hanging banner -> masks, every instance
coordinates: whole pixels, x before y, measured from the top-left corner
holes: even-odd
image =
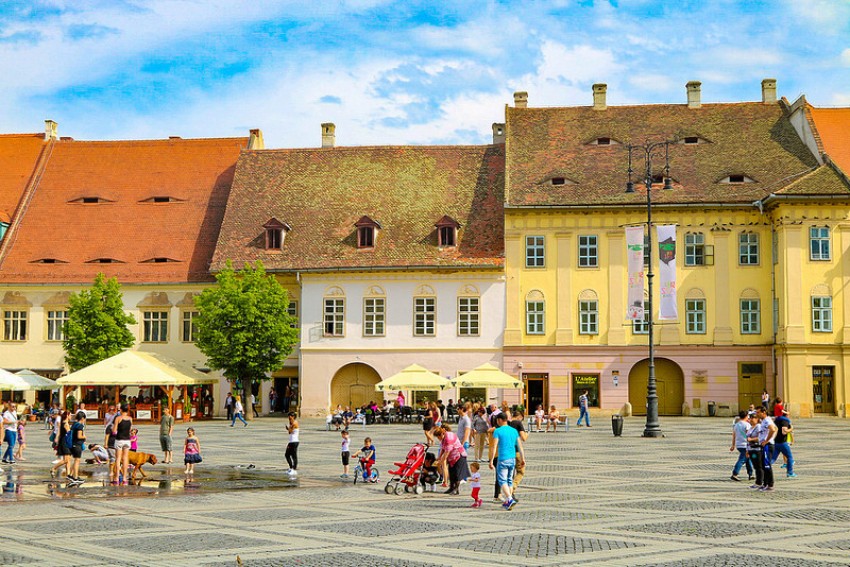
[[[659,255],[660,303],[659,318],[663,320],[678,319],[677,310],[676,275],[676,225],[659,225],[657,228]]]
[[[626,227],[627,264],[628,268],[628,298],[626,319],[631,320],[643,320],[644,314],[644,227],[640,226]]]

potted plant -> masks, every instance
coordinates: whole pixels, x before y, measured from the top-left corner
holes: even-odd
[[[65,407],[67,411],[72,412],[75,410],[76,402],[76,398],[72,395],[68,395],[65,399]]]

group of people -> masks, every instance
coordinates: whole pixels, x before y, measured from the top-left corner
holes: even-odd
[[[774,408],[775,415],[770,418],[766,404],[756,407],[751,406],[749,411],[742,410],[733,424],[731,451],[738,451],[738,458],[733,468],[731,477],[732,481],[740,481],[739,474],[745,465],[750,480],[755,482],[749,488],[769,492],[774,490],[774,465],[781,453],[784,460],[782,467],[786,469],[786,478],[796,478],[798,474],[794,473],[794,460],[791,448],[793,428],[787,412],[779,399]]]

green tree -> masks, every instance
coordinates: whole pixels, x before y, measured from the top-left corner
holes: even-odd
[[[117,278],[106,279],[103,273],[99,273],[90,289],[71,295],[67,321],[65,321],[63,347],[65,351],[65,361],[73,372],[115,355],[132,346],[135,340],[127,325],[136,323],[135,318],[124,311],[122,295]]]
[[[292,326],[297,322],[288,312],[289,300],[287,292],[272,275],[267,275],[261,262],[246,266],[237,274],[229,261],[225,268],[216,275],[218,285],[207,289],[194,299],[200,313],[197,319],[198,332],[196,344],[206,357],[211,368],[222,371],[229,381],[241,385],[246,418],[251,419],[250,400],[252,384],[269,379],[269,373],[282,367],[298,339],[298,330]]]

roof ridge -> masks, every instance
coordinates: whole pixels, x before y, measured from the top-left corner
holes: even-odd
[[[252,150],[245,150],[245,153],[254,153],[258,154],[269,153],[284,153],[307,152],[319,151],[332,152],[346,152],[362,150],[386,150],[411,149],[427,149],[464,150],[493,148],[505,144],[455,145],[381,145],[347,146],[321,147],[291,148],[268,148]]]
[[[62,142],[71,142],[76,145],[83,144],[134,144],[157,143],[180,142],[190,142],[194,143],[203,142],[234,141],[249,141],[249,136],[243,136],[241,137],[228,137],[206,138],[188,138],[176,137],[162,138],[140,139],[93,140],[65,139],[59,140]]]
[[[822,164],[805,171],[797,173],[777,181],[778,184],[786,179],[794,178],[791,182],[783,186],[775,192],[777,194],[785,192],[792,188],[799,183],[818,173],[828,165]]]
[[[7,137],[38,137],[43,138],[45,133],[0,133],[0,138]]]
[[[652,103],[613,105],[609,104],[605,110],[599,111],[601,116],[606,111],[611,109],[630,108],[655,107],[667,106],[672,107],[680,107],[684,109],[689,109],[687,103],[671,103],[662,102],[658,103]],[[774,106],[774,103],[767,104],[760,101],[735,101],[733,102],[702,102],[700,107],[692,110],[700,110],[700,108],[724,106],[739,106],[750,105],[760,107],[770,108]],[[536,110],[578,109],[594,109],[593,105],[574,105],[568,106],[562,105],[560,106],[540,106],[521,108],[519,110],[527,111]],[[514,110],[518,107],[509,107],[510,110]]]

